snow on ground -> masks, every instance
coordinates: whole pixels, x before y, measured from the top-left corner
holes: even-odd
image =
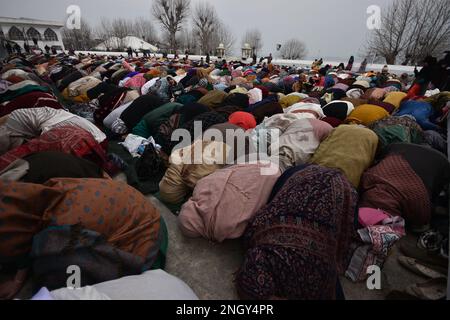
[[[128,36],[121,39],[116,37],[112,37],[104,42],[103,42],[93,49],[100,50],[107,50],[108,46],[109,48],[122,47],[120,46],[126,47],[130,47],[134,50],[139,50],[141,49],[150,50],[154,52],[158,51],[158,48],[142,39],[132,36]]]
[[[292,60],[274,59],[273,63],[277,65],[283,65],[301,67],[310,67],[314,61],[312,60]],[[414,74],[414,67],[412,66],[392,65],[388,65],[389,70],[391,73],[398,74],[406,73],[410,74]],[[78,51],[75,53],[104,55],[115,56],[122,56],[126,57],[129,55],[125,52],[115,52],[93,51]],[[369,71],[381,71],[385,64],[368,64],[366,70]],[[203,56],[204,60],[206,56],[190,55],[189,54],[189,58],[196,61],[200,60]],[[329,64],[334,66],[339,65],[339,62],[331,61],[324,61],[324,65]],[[361,63],[355,63],[352,70],[355,71],[359,69]],[[231,57],[226,57],[227,61],[234,60],[241,60],[241,58]],[[219,59],[218,57],[210,56],[212,61]],[[168,55],[168,58],[173,58],[175,55]],[[156,54],[157,57],[162,57],[162,54]],[[182,57],[185,55],[180,55],[178,56]],[[138,54],[141,56],[143,54]]]

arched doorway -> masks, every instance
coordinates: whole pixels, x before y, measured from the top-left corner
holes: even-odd
[[[12,27],[11,27],[8,33],[9,39],[12,40],[22,40],[22,42],[25,38],[23,32],[18,29],[18,28],[14,26]]]
[[[27,35],[28,39],[35,39],[40,40],[42,39],[41,35],[35,28],[31,27],[27,30]]]
[[[48,41],[58,41],[58,37],[57,35],[52,29],[48,28],[47,28],[44,33],[45,40]]]

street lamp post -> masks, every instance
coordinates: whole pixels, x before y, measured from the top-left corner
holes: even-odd
[[[254,52],[257,56],[257,52],[259,45],[260,38],[257,38],[255,44]]]
[[[220,43],[216,50],[216,53],[219,58],[221,58],[225,57],[225,47],[223,43]]]
[[[24,38],[24,44],[27,44],[28,46],[28,36],[26,32],[25,31],[25,27],[22,27],[22,31]]]
[[[372,61],[372,66],[374,64],[376,59],[377,59],[378,55],[376,54],[374,54]]]

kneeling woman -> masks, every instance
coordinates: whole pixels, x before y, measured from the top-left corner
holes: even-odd
[[[2,273],[8,271],[13,274],[18,270],[31,269],[34,277],[36,288],[46,286],[49,290],[65,287],[68,276],[66,272],[69,266],[76,265],[81,269],[81,286],[90,285],[119,278],[125,276],[139,274],[150,269],[164,267],[165,253],[167,246],[167,232],[162,218],[156,208],[137,191],[123,183],[104,179],[87,179],[55,178],[42,185],[16,182],[0,182],[0,261]],[[0,282],[0,298],[12,298],[20,288],[20,283],[12,282]]]
[[[343,274],[351,258],[351,241],[356,232],[354,221],[358,198],[358,194],[342,173],[337,170],[312,165],[307,167],[296,167],[288,170],[280,178],[274,188],[269,204],[261,209],[249,224],[244,236],[248,250],[243,264],[237,275],[237,289],[241,298],[262,300],[271,299],[294,299],[323,300],[334,299],[340,296],[338,281],[338,275]]]

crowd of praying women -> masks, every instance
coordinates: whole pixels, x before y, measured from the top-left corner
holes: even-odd
[[[246,252],[235,278],[237,292],[242,299],[342,299],[344,295],[339,279],[343,275],[355,282],[365,280],[369,265],[382,265],[394,244],[408,232],[419,234],[433,229],[434,217],[448,211],[450,166],[447,156],[447,119],[450,106],[450,92],[433,87],[431,83],[417,96],[417,87],[385,68],[380,72],[326,65],[321,60],[307,67],[280,66],[266,60],[254,65],[246,61],[216,61],[206,66],[188,59],[114,57],[94,55],[12,55],[0,65],[0,298],[14,298],[30,278],[38,298],[57,299],[124,299],[196,299],[195,294],[181,281],[163,272],[169,244],[166,225],[160,213],[145,196],[154,194],[177,215],[179,229],[185,236],[217,242],[240,238]],[[82,271],[81,285],[89,288],[76,292],[66,291],[67,267],[78,265]],[[448,227],[439,244],[440,256],[448,256]],[[236,152],[236,139],[244,141],[243,154]],[[223,133],[224,140],[211,139],[211,131]],[[175,134],[181,129],[190,134],[187,140]],[[127,183],[113,179],[120,173],[126,174]],[[277,133],[277,141],[269,139],[268,132]],[[261,157],[260,150],[267,150],[266,157]],[[189,161],[199,155],[201,162]],[[121,288],[121,297],[114,288]]]

